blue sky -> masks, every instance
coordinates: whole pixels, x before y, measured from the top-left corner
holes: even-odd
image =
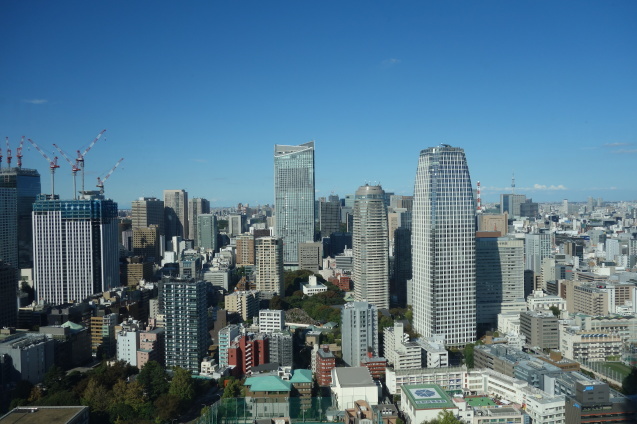
[[[126,158],[106,183],[106,194],[126,208],[137,196],[162,196],[162,189],[185,188],[191,197],[206,197],[216,206],[273,203],[273,144],[299,144],[315,139],[317,198],[334,192],[343,196],[366,182],[380,182],[386,190],[411,195],[420,149],[443,143],[465,148],[473,181],[481,181],[484,200],[493,201],[509,188],[514,171],[517,190],[538,201],[583,200],[590,196],[613,200],[637,200],[637,54],[637,1],[432,1],[428,2],[246,1],[207,2],[143,1],[3,1],[0,10],[0,137],[9,136],[14,151],[20,136],[27,135],[52,154],[54,142],[70,153],[87,146],[102,128],[108,130],[86,158],[87,185],[92,185],[122,157]],[[44,191],[51,191],[47,164],[35,150],[24,148],[24,166],[40,169]],[[61,158],[55,188],[64,198],[73,195],[70,168]]]

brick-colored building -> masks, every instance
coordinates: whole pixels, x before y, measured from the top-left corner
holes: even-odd
[[[368,352],[367,356],[361,359],[361,363],[360,365],[368,368],[371,375],[374,380],[384,379],[387,366],[387,360],[382,357],[373,356],[371,352]]]
[[[351,287],[351,280],[349,276],[339,274],[334,277],[329,278],[328,281],[333,284],[337,286],[340,290],[346,291],[350,291]]]
[[[330,350],[328,345],[321,345],[316,354],[316,379],[319,386],[324,387],[330,386],[332,382],[332,370],[336,365],[336,359],[334,355]]]
[[[233,341],[228,350],[228,366],[234,366],[233,374],[238,377],[242,377],[255,366],[267,363],[269,362],[269,339],[264,335],[257,335],[248,334],[239,337]]]

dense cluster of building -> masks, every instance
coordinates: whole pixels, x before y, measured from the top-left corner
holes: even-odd
[[[317,391],[333,399],[328,418],[362,424],[365,419],[392,424],[400,417],[417,424],[445,410],[468,422],[575,423],[590,409],[630,422],[635,411],[618,392],[580,372],[587,369],[612,384],[622,383],[593,364],[612,362],[634,366],[637,362],[637,205],[592,199],[584,203],[539,204],[513,191],[501,195],[499,205],[483,204],[472,185],[464,150],[446,144],[421,150],[412,197],[387,192],[379,185],[364,184],[351,195],[315,199],[314,141],[297,146],[274,146],[275,206],[213,208],[205,198],[189,198],[186,190],[165,190],[163,200],[148,196],[133,201],[131,210],[123,211],[101,191],[83,191],[71,201],[41,192],[39,172],[20,168],[0,168],[0,397],[5,397],[20,379],[38,384],[53,363],[68,369],[102,359],[119,359],[139,368],[154,360],[168,368],[179,366],[202,378],[242,378],[254,417],[289,417],[291,397],[309,408]],[[308,321],[301,312],[271,308],[292,295],[300,299],[328,295],[345,297],[333,306],[340,313],[340,323]],[[487,345],[474,347],[475,369],[462,366],[450,351],[465,348],[482,338]],[[285,272],[308,270],[304,281],[285,284]],[[409,314],[402,320],[391,316],[392,307]],[[401,396],[397,408],[391,395]]]

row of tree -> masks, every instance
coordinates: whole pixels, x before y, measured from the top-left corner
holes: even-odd
[[[105,362],[83,374],[76,371],[66,374],[61,368],[54,366],[48,371],[42,384],[36,386],[24,381],[20,382],[14,390],[10,407],[25,406],[63,406],[84,405],[90,407],[90,423],[116,423],[120,424],[137,423],[164,423],[176,418],[190,407],[197,393],[207,388],[210,383],[192,379],[190,371],[177,367],[170,374],[158,363],[150,360],[141,371],[123,361],[119,361],[108,366]]]

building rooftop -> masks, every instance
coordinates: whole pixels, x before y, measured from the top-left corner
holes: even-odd
[[[490,406],[494,406],[496,405],[494,401],[488,397],[482,396],[484,397],[469,397],[465,398],[465,400],[469,406],[473,407]]]
[[[62,406],[58,407],[22,407],[16,408],[0,418],[0,424],[11,424],[15,423],[24,424],[38,424],[42,423],[53,424],[66,424],[88,407],[84,406]]]
[[[440,386],[433,384],[421,384],[417,385],[402,385],[402,391],[408,398],[413,407],[418,410],[431,409],[457,409],[457,407],[452,401],[450,397]]]
[[[287,392],[291,391],[291,382],[283,380],[277,376],[257,376],[246,379],[245,386],[248,386],[252,392]]]
[[[293,371],[293,374],[289,381],[291,382],[289,383],[312,383],[313,379],[312,372],[311,370],[303,369],[297,369]]]
[[[338,367],[334,369],[341,387],[357,387],[374,386],[375,384],[367,367]]]

